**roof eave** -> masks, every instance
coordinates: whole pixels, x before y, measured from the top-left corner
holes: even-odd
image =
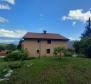
[[[65,41],[69,41],[69,39],[58,39],[46,38],[47,39],[43,38],[25,38],[23,37],[24,40],[58,40]]]

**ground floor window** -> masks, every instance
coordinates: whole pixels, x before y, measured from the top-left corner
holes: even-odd
[[[47,54],[50,54],[50,49],[48,49],[46,50]]]
[[[37,50],[37,54],[41,53],[39,52],[41,51]]]

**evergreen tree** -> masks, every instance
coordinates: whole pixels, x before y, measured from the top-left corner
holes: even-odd
[[[89,18],[89,20],[87,22],[86,28],[84,32],[81,36],[81,40],[74,43],[74,44],[75,51],[78,55],[79,53],[85,55],[87,57],[91,58],[91,18]]]
[[[83,39],[87,37],[91,37],[91,18],[89,18],[89,21],[88,19],[87,24],[84,32],[81,37],[81,39]]]
[[[17,49],[21,49],[20,50],[22,49],[22,44],[23,40],[22,38],[19,42],[18,47],[17,45]]]

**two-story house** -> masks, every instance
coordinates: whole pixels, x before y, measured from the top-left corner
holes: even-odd
[[[23,39],[22,46],[25,50],[26,48],[30,54],[30,56],[36,56],[34,57],[43,56],[53,56],[53,52],[55,47],[62,47],[67,48],[68,47],[68,43],[69,39],[68,39],[63,36],[59,34],[52,33],[48,33],[45,31],[42,33],[36,33],[28,32],[28,33],[24,35]]]

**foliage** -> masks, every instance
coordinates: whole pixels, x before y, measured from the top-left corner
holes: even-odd
[[[64,53],[64,55],[68,57],[72,57],[73,53],[74,55],[74,50],[72,49],[67,49]]]
[[[91,37],[86,38],[81,40],[80,48],[80,52],[87,56],[88,57],[90,57],[91,59]]]
[[[80,52],[85,55],[87,56],[85,57],[90,57],[91,59],[91,19],[89,17],[89,21],[88,19],[86,29],[85,31],[82,35],[82,37],[80,43]]]
[[[22,48],[22,44],[23,40],[22,38],[19,42],[18,47],[17,45],[17,49],[21,50]]]
[[[24,51],[17,50],[13,51],[6,56],[5,59],[5,60],[10,61],[22,60],[26,60],[28,58],[28,54],[26,50]]]
[[[76,41],[74,44],[75,52],[78,54],[82,54],[86,56],[86,57],[90,57],[91,59],[91,37],[86,37],[88,38],[81,39],[81,41]]]
[[[4,46],[0,46],[0,51],[5,50]]]
[[[76,53],[79,54],[80,52],[80,41],[74,41],[74,42],[73,46]]]
[[[15,50],[17,46],[13,44],[0,44],[0,50],[6,50],[11,51]]]
[[[84,32],[81,37],[81,39],[83,39],[87,37],[91,37],[91,19],[89,17],[89,20],[87,22],[86,28]]]
[[[22,68],[20,67],[24,64],[22,62],[18,62],[16,63],[12,63],[7,66],[11,69],[13,69]]]
[[[86,58],[77,58],[69,57],[65,57],[61,60],[54,57],[46,57],[48,58],[43,58],[30,60],[24,61],[24,65],[23,65],[19,68],[15,69],[15,70],[10,79],[11,80],[0,82],[0,84],[91,84],[91,60]],[[11,63],[12,64],[16,62],[16,65],[18,61],[13,62],[13,61],[11,62],[0,62],[0,74],[3,69],[4,66],[4,69],[7,65],[7,63]]]
[[[59,56],[60,58],[64,56],[64,51],[65,53],[66,49],[62,47],[57,47],[55,48],[54,49],[54,54],[55,56]]]
[[[88,22],[87,20],[87,25],[84,33],[82,34],[81,39],[82,40],[74,42],[75,53],[76,52],[78,54],[82,54],[86,56],[86,57],[90,57],[91,59],[91,19],[89,18]]]
[[[11,51],[16,50],[16,48],[17,46],[13,44],[7,44],[6,49],[7,50]]]

